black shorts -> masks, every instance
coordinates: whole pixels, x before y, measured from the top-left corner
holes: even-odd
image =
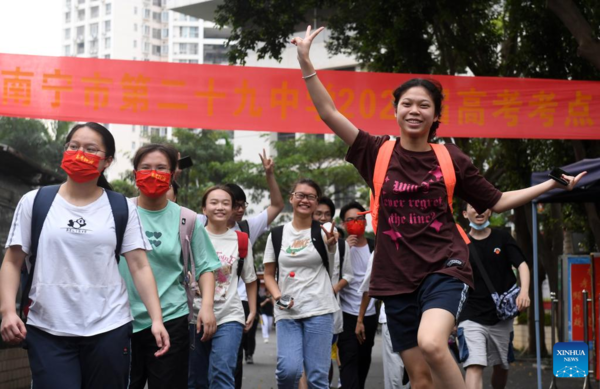
[[[426,277],[419,287],[411,293],[383,297],[388,326],[394,352],[400,352],[418,346],[417,335],[422,313],[429,309],[436,308],[443,309],[451,313],[456,319],[459,315],[467,296],[469,287],[461,281],[453,277],[439,273],[435,273]]]

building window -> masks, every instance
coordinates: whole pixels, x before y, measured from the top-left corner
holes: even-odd
[[[227,48],[222,45],[204,45],[204,63],[213,64],[222,64],[227,62]]]
[[[105,5],[105,15],[111,15],[112,9],[112,5],[113,4],[109,3]]]
[[[79,55],[84,54],[85,50],[85,46],[84,42],[82,42],[77,44],[77,54]]]
[[[78,4],[81,4],[79,5],[84,4],[85,4],[85,0],[78,0]]]
[[[134,125],[132,125],[131,129],[132,127],[132,133],[135,133],[136,129],[136,126]]]
[[[161,16],[159,12],[152,12],[152,19],[157,22],[160,22],[161,20]]]
[[[150,130],[151,137],[152,136],[159,136],[160,134],[160,128],[152,127]]]
[[[161,54],[161,46],[159,45],[152,45],[152,54],[158,56],[162,55]]]
[[[110,59],[111,58],[110,54],[106,54],[104,57],[104,59]]]
[[[90,41],[90,54],[92,55],[96,55],[98,51],[98,42],[97,40],[94,40]]]
[[[142,126],[141,135],[143,137],[148,137],[149,130],[148,126]]]
[[[64,48],[64,56],[70,56],[71,54],[71,46],[69,45],[65,45]]]
[[[66,8],[71,8],[71,0],[66,0],[65,3]]]
[[[77,20],[80,21],[84,21],[85,19],[85,9],[79,9],[77,15]]]
[[[70,23],[71,21],[71,12],[66,12],[65,15],[65,23]]]
[[[106,49],[110,49],[111,45],[111,39],[110,37],[106,37],[104,41],[104,48]]]
[[[169,30],[168,28],[164,28],[162,29],[161,38],[164,39],[168,38],[169,34]]]
[[[134,6],[134,15],[137,15],[138,11],[138,10],[137,6]]]
[[[159,0],[153,0],[152,2],[154,6],[160,7],[161,5],[161,1]]]
[[[76,37],[78,41],[83,41],[85,38],[85,26],[78,26],[77,29],[77,35]]]
[[[94,19],[99,17],[99,7],[97,6],[95,6],[90,8],[90,18]]]
[[[145,36],[149,37],[150,35],[150,27],[148,25],[144,25],[143,28],[143,32],[144,36]]]
[[[135,151],[136,149],[136,142],[132,142],[131,145],[131,151]],[[133,128],[133,131],[135,131],[135,128]]]
[[[161,19],[162,17],[162,22],[164,23],[168,23],[168,11],[163,11],[162,14]]]
[[[295,133],[277,133],[277,141],[286,141],[295,139]]]
[[[198,44],[196,43],[179,43],[179,54],[188,54],[197,55],[198,53]]]
[[[138,24],[136,23],[135,22],[133,26],[134,28],[134,32],[137,32],[138,30]]]
[[[72,29],[68,28],[64,30],[64,39],[66,40],[70,39],[71,35],[71,30]]]
[[[133,43],[133,48],[137,48],[137,40],[134,40]]]
[[[107,33],[111,32],[111,22],[112,21],[108,20],[104,22],[104,31]]]
[[[97,38],[99,30],[99,28],[98,23],[92,23],[94,24],[90,24],[90,35],[92,39],[93,39]]]
[[[168,44],[164,44],[166,45],[162,45],[161,52],[162,55],[164,56],[168,55],[169,50],[168,49]]]
[[[156,28],[152,28],[152,38],[155,39],[161,39],[161,30]]]
[[[150,9],[146,8],[144,10],[144,18],[146,19],[150,19],[151,13]]]
[[[150,50],[150,43],[148,42],[144,42],[144,46],[143,48],[145,53],[148,53]]]

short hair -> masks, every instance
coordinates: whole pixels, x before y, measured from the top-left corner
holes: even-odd
[[[225,186],[233,193],[234,197],[234,202],[238,202],[240,201],[247,202],[245,193],[242,188],[238,185],[233,183],[228,183],[223,186]]]
[[[340,211],[340,218],[343,222],[345,218],[345,214],[351,209],[357,209],[361,212],[365,212],[366,211],[364,207],[359,203],[356,201],[351,201],[351,202],[343,206]]]
[[[137,150],[135,155],[133,159],[133,166],[136,171],[142,159],[148,154],[156,151],[160,152],[166,156],[169,163],[169,168],[171,173],[174,173],[176,171],[178,164],[178,151],[172,146],[165,144],[152,143],[141,147]]]
[[[329,197],[324,196],[320,198],[319,197],[318,205],[320,205],[322,204],[327,206],[330,210],[330,211],[332,218],[335,214],[335,206],[333,202]]]
[[[172,186],[173,192],[176,198],[177,194],[178,196],[178,191],[180,187],[180,185],[176,182],[178,181],[173,180],[172,182]]]

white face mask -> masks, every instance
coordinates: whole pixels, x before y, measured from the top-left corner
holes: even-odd
[[[489,220],[487,221],[481,225],[478,225],[472,222],[469,224],[472,228],[479,231],[483,230],[489,226],[490,224]]]

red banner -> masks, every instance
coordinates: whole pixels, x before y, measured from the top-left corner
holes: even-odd
[[[75,58],[69,57],[48,57],[0,54],[0,82],[1,86],[0,115],[78,121],[231,130],[249,130],[279,132],[329,133],[330,131],[319,118],[309,97],[299,70],[287,69]],[[600,139],[600,83],[593,82],[507,78],[434,76],[443,84],[445,97],[442,123],[437,135],[460,137],[567,139]],[[405,81],[419,75],[337,71],[319,71],[319,77],[330,93],[338,109],[357,126],[375,134],[399,135],[399,131],[391,102],[393,89]]]

